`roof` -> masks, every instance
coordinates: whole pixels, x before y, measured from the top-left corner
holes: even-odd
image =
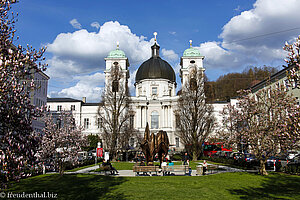
[[[83,102],[80,100],[69,98],[47,98],[47,102]]]
[[[286,76],[286,71],[290,69],[291,67],[292,66],[285,68],[279,71],[267,78],[258,83],[253,86],[247,89],[251,89],[252,91],[253,92],[258,90],[274,82],[274,81],[278,81],[278,79],[280,79]]]
[[[169,63],[159,57],[159,47],[156,42],[151,48],[152,48],[152,57],[143,63],[142,64],[139,68],[136,74],[136,82],[138,82],[144,79],[160,79],[160,78],[169,80],[170,81],[175,82],[176,80],[175,73],[173,69]]]
[[[108,58],[126,58],[124,51],[123,51],[119,49],[114,49],[116,50],[113,50],[109,53]]]
[[[97,106],[102,105],[102,103],[84,103],[83,106]]]
[[[199,50],[195,48],[191,47],[190,48],[185,50],[183,54],[183,57],[200,57],[201,55]]]

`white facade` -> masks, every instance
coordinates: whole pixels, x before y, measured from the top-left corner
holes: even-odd
[[[41,107],[46,105],[47,103],[47,96],[48,82],[49,78],[46,74],[41,71],[38,71],[33,73],[32,77],[34,81],[35,86],[33,90],[30,93],[31,104],[37,107]],[[39,118],[35,120],[32,120],[32,128],[36,131],[41,133],[44,127],[44,122],[40,119]]]
[[[176,81],[164,78],[154,78],[152,77],[139,80],[135,82],[136,92],[136,96],[131,97],[132,102],[130,106],[133,111],[132,116],[134,128],[143,136],[147,122],[149,125],[150,131],[155,133],[161,130],[168,132],[169,140],[171,145],[170,148],[175,148],[179,150],[184,148],[179,138],[176,134],[176,120],[174,112],[176,108],[179,96],[176,95]],[[101,128],[97,114],[99,104],[95,103],[85,103],[85,99],[84,101],[67,98],[49,98],[47,104],[51,112],[58,112],[61,110],[71,110],[72,104],[75,108],[73,112],[76,122],[76,124],[84,128],[83,134],[99,134],[101,138]],[[117,49],[109,54],[108,58],[105,58],[106,64],[106,68],[105,70],[106,78],[105,82],[107,86],[112,79],[112,70],[116,65],[123,75],[120,81],[126,85],[129,77],[129,63],[125,55],[121,50]],[[201,71],[204,72],[203,62],[204,56],[199,56],[197,50],[191,47],[184,55],[181,59],[181,66],[180,75],[183,86],[192,70],[196,68]],[[221,122],[221,117],[219,113],[227,103],[213,104],[215,111],[215,115],[218,121]],[[160,50],[158,45],[158,49],[154,48],[155,56],[159,56],[156,50]],[[138,140],[134,139],[135,143]]]

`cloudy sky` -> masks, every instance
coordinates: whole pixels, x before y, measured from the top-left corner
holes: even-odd
[[[105,66],[104,59],[110,51],[116,48],[117,40],[120,44],[120,48],[124,51],[130,62],[130,82],[131,91],[134,91],[135,74],[139,66],[151,56],[150,47],[153,43],[153,32],[158,32],[157,40],[161,48],[161,57],[170,63],[177,74],[177,89],[181,88],[180,80],[178,76],[180,59],[185,49],[189,48],[189,40],[193,40],[193,46],[200,49],[201,54],[205,56],[204,65],[209,80],[215,80],[221,75],[231,72],[239,72],[250,66],[261,66],[265,65],[282,68],[283,60],[286,55],[282,48],[285,41],[292,42],[300,33],[300,0],[214,0],[210,1],[198,0],[184,0],[145,1],[130,0],[126,1],[118,0],[111,1],[97,0],[88,0],[84,1],[74,0],[21,0],[13,7],[19,14],[16,27],[19,38],[16,43],[23,45],[29,44],[36,48],[47,45],[46,60],[49,66],[46,72],[50,77],[48,96],[53,97],[69,97],[79,99],[86,96],[88,102],[96,102],[100,100],[101,91],[104,85],[104,75],[103,70]]]

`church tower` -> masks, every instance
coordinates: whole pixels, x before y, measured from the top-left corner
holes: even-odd
[[[117,47],[116,49],[111,51],[107,57],[105,59],[106,64],[106,68],[104,72],[105,74],[105,87],[111,87],[108,89],[110,89],[114,92],[118,92],[120,88],[118,87],[124,87],[124,89],[128,89],[129,69],[128,71],[129,63],[128,58],[126,57],[124,52],[123,51],[119,49],[119,42],[117,42]]]
[[[185,50],[181,59],[180,66],[181,64],[180,74],[182,85],[182,86],[185,85],[188,79],[194,70],[198,71],[199,70],[203,73],[205,70],[203,66],[203,62],[204,56],[201,55],[199,50],[195,48],[192,47],[192,40],[190,40],[190,48],[189,48]]]

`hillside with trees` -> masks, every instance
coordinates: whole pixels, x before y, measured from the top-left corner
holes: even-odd
[[[242,89],[246,89],[254,85],[267,78],[278,71],[275,67],[264,66],[262,67],[250,67],[246,68],[243,72],[239,73],[229,73],[225,75],[220,76],[216,81],[205,81],[205,93],[207,98],[207,102],[222,101],[226,101],[237,96],[237,91]]]

